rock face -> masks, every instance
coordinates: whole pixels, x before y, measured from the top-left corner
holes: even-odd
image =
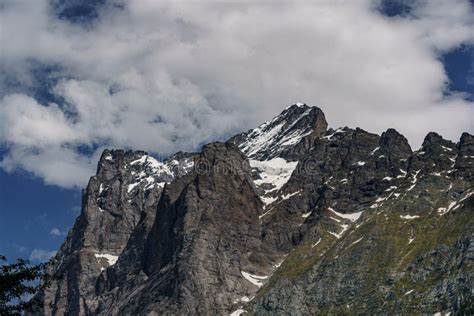
[[[474,248],[472,241],[474,233],[474,137],[465,132],[457,145],[432,132],[428,134],[420,150],[413,152],[404,136],[391,128],[379,136],[357,128],[329,129],[322,110],[303,104],[296,104],[287,108],[278,116],[255,129],[232,137],[228,142],[207,144],[199,154],[178,153],[164,162],[159,162],[144,152],[105,151],[100,159],[96,176],[92,177],[84,194],[82,212],[50,266],[50,270],[57,278],[49,289],[37,294],[45,303],[41,315],[133,315],[150,314],[217,315],[234,314],[282,315],[386,313],[397,314],[452,312],[469,314],[473,312]]]
[[[82,210],[80,215],[57,254],[50,270],[58,279],[44,292],[39,294],[47,303],[44,308],[44,314],[93,314],[97,307],[96,282],[103,271],[116,263],[119,257],[124,251],[131,235],[143,228],[145,221],[149,218],[154,218],[159,197],[165,183],[170,181],[192,167],[192,157],[184,157],[180,160],[171,159],[165,164],[159,162],[144,152],[138,151],[134,152],[118,150],[110,151],[106,150],[102,155],[97,167],[97,175],[92,177],[83,195]]]

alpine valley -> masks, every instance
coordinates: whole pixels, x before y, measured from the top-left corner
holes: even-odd
[[[472,315],[474,311],[473,289],[474,277],[474,136],[464,132],[456,144],[433,132],[427,134],[420,150],[412,151],[405,137],[392,128],[379,135],[356,128],[329,129],[322,109],[299,103],[288,107],[278,116],[256,128],[235,136],[225,142],[216,142],[205,145],[199,153],[177,153],[162,162],[142,151],[105,150],[98,163],[97,172],[90,180],[83,194],[81,213],[60,249],[50,263],[49,271],[54,277],[52,285],[35,296],[44,303],[41,311],[28,313],[39,315],[257,315],[447,314]]]

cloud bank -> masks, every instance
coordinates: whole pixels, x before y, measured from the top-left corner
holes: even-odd
[[[56,254],[56,251],[50,251],[42,249],[37,249],[35,248],[31,253],[29,259],[30,261],[37,262],[45,262],[47,261]]]
[[[462,132],[473,130],[473,106],[462,94],[446,93],[449,82],[439,56],[463,44],[474,45],[474,13],[469,1],[419,1],[412,7],[409,16],[389,18],[380,14],[375,1],[298,1],[294,2],[242,1],[237,2],[151,1],[110,2],[100,8],[96,17],[88,23],[75,23],[59,17],[48,0],[6,0],[0,6],[1,36],[0,143],[5,152],[0,165],[5,171],[24,169],[43,179],[46,183],[66,187],[83,186],[94,171],[98,157],[104,148],[134,148],[167,155],[178,150],[196,150],[204,142],[225,138],[234,133],[253,127],[277,114],[288,104],[301,102],[322,107],[332,128],[347,125],[379,133],[389,127],[394,127],[406,135],[413,147],[418,147],[428,131],[437,131],[447,138],[457,140]]]

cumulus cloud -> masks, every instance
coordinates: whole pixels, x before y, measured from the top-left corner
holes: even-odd
[[[35,249],[31,252],[30,257],[30,261],[37,262],[43,262],[47,261],[56,254],[56,251],[50,251],[42,249]]]
[[[0,12],[2,46],[0,66],[5,76],[0,85],[0,141],[7,150],[0,166],[6,170],[26,169],[49,183],[68,187],[83,186],[94,170],[98,156],[105,147],[144,149],[156,153],[170,154],[177,150],[196,150],[204,142],[228,137],[233,133],[251,128],[277,114],[288,104],[299,101],[318,106],[324,110],[331,126],[357,126],[379,133],[388,127],[395,127],[407,136],[413,146],[419,146],[425,134],[432,130],[456,141],[462,131],[473,131],[473,104],[456,94],[445,96],[448,80],[439,55],[463,44],[474,44],[474,13],[469,1],[418,1],[405,18],[387,18],[378,12],[373,1],[307,1],[287,2],[247,1],[238,2],[140,1],[121,2],[119,7],[105,6],[92,24],[71,23],[57,17],[47,0],[29,1],[11,0],[3,2]],[[46,77],[48,93],[54,96],[54,102],[41,101],[30,93],[14,90],[8,83],[12,80],[22,87],[37,87],[35,68],[38,64],[55,67],[56,71]]]
[[[65,235],[65,232],[62,232],[59,228],[55,227],[54,228],[53,227],[49,233],[50,235],[58,237],[61,236]]]

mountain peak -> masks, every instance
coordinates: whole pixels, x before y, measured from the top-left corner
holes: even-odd
[[[422,150],[425,151],[429,152],[433,150],[440,151],[446,150],[444,149],[446,148],[450,148],[451,150],[455,148],[455,144],[452,141],[444,139],[442,136],[434,132],[429,132],[425,137],[425,138],[422,145]]]
[[[474,139],[474,136],[466,132],[465,132],[461,134],[460,142],[461,144],[472,143]]]
[[[303,103],[296,103],[289,106],[282,112],[271,120],[250,131],[235,136],[229,141],[236,144],[242,152],[246,154],[249,158],[259,160],[266,160],[274,158],[278,156],[284,158],[293,159],[295,150],[299,152],[302,145],[302,140],[308,137],[312,139],[321,135],[327,130],[327,124],[324,113],[317,107],[309,106]]]
[[[379,143],[380,145],[388,150],[388,152],[403,154],[404,158],[406,158],[411,155],[412,151],[407,139],[401,134],[393,128],[389,128],[384,132],[382,134]]]
[[[296,103],[291,104],[284,109],[286,110],[294,108],[305,108],[314,107],[309,105],[308,105],[305,103],[298,102]]]

